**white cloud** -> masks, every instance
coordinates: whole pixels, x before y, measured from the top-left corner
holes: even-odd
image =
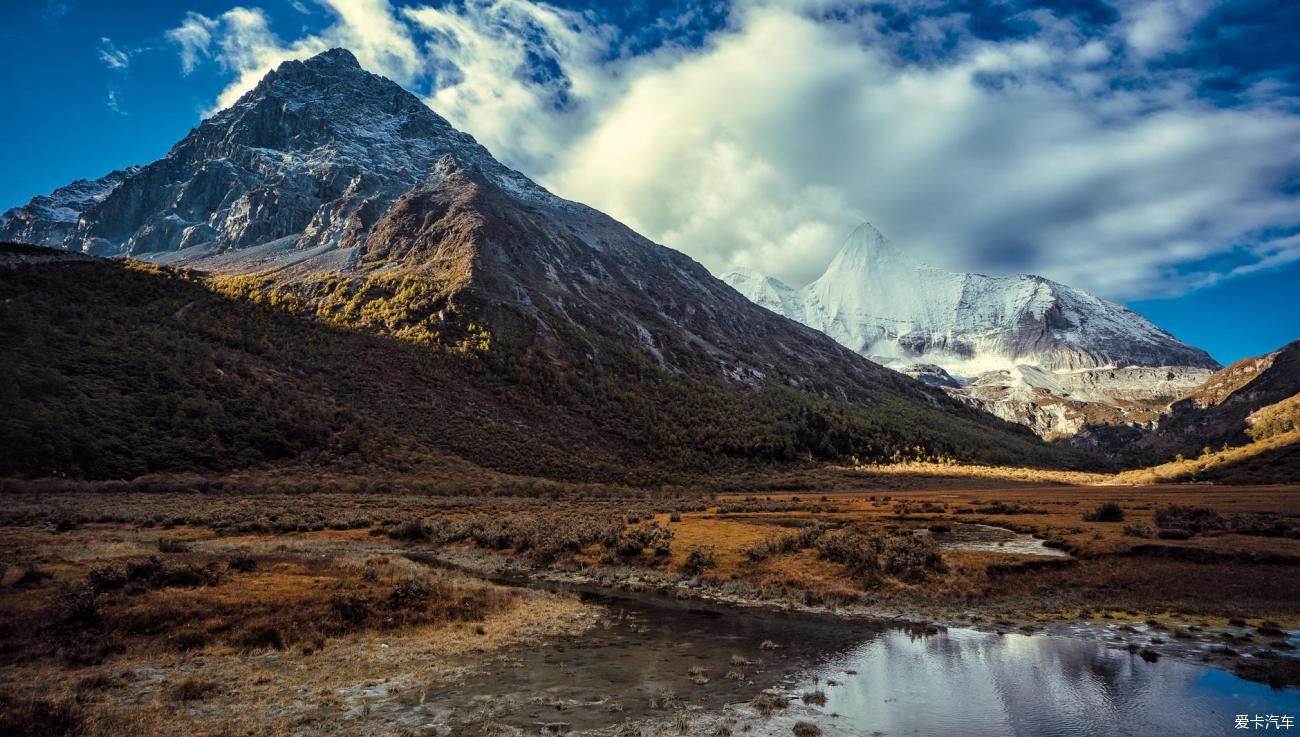
[[[799,285],[819,273],[851,227],[868,218],[896,241],[936,265],[996,272],[1029,270],[1119,299],[1175,292],[1295,259],[1296,248],[1257,235],[1300,223],[1300,199],[1279,185],[1300,170],[1300,119],[1261,87],[1234,108],[1217,108],[1195,97],[1194,79],[1147,63],[1182,48],[1188,29],[1210,10],[1209,0],[1132,0],[1121,7],[1121,20],[1101,35],[1040,10],[1030,14],[1038,32],[998,43],[972,37],[963,14],[925,18],[902,40],[873,11],[844,12],[836,0],[737,0],[725,27],[711,34],[700,49],[665,44],[637,56],[622,52],[626,39],[591,16],[527,0],[470,0],[454,5],[393,7],[385,0],[323,0],[336,21],[322,31],[286,43],[271,33],[260,10],[236,7],[216,19],[188,16],[178,32],[197,23],[205,31],[176,36],[187,69],[212,53],[235,77],[218,102],[229,104],[279,61],[347,44],[367,68],[402,82],[503,159],[563,195],[599,207],[660,242],[690,253],[715,271],[746,264]],[[1230,252],[1238,265],[1201,274],[1194,265]],[[900,12],[921,6],[899,1]]]
[[[1121,11],[1128,22],[1124,31],[1124,37],[1132,51],[1142,58],[1152,58],[1181,49],[1185,40],[1187,31],[1215,5],[1214,0],[1141,0],[1126,3]]]
[[[124,70],[130,65],[130,56],[128,52],[118,48],[107,36],[100,39],[99,56],[100,60],[109,68],[115,70]]]
[[[128,114],[121,106],[117,91],[113,89],[109,89],[107,93],[105,105],[113,112],[119,115],[126,115]]]
[[[203,59],[209,58],[213,32],[220,25],[218,21],[195,12],[188,12],[180,26],[166,32],[167,39],[179,46],[183,72],[187,75],[193,71]]]

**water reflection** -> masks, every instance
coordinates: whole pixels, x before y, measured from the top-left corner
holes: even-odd
[[[1154,663],[1100,641],[1041,635],[996,635],[961,629],[922,636],[922,631],[801,614],[735,611],[649,597],[601,598],[609,614],[588,634],[556,645],[521,649],[458,686],[432,693],[425,708],[445,714],[463,712],[467,706],[487,708],[494,719],[535,733],[539,726],[558,721],[574,731],[607,727],[627,719],[670,716],[684,706],[715,710],[750,699],[765,689],[797,695],[821,689],[828,699],[823,706],[796,704],[794,711],[811,709],[827,737],[860,737],[872,734],[947,737],[1042,737],[1131,735],[1157,737],[1235,734],[1234,715],[1290,714],[1300,721],[1300,690],[1279,691],[1188,660],[1168,656]],[[772,723],[754,733],[788,734],[789,726]]]
[[[1099,642],[1057,637],[985,634],[971,631],[953,631],[942,635],[918,638],[901,632],[888,632],[815,669],[828,699],[821,712],[840,715],[827,721],[847,734],[1032,736],[1103,735],[1210,735],[1233,733],[1235,714],[1300,714],[1300,692],[1277,691],[1198,664],[1170,658],[1151,664],[1125,651],[1109,649]],[[826,686],[827,678],[841,683]]]

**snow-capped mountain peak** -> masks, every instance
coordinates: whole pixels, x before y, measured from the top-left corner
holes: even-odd
[[[936,364],[956,376],[972,377],[989,370],[1011,370],[1022,364],[1054,372],[1105,367],[1174,365],[1212,368],[1218,365],[1207,354],[1181,342],[1136,313],[1082,291],[1031,274],[1000,277],[946,271],[919,262],[867,223],[854,230],[822,276],[799,291],[755,272],[730,272],[721,278],[765,307],[819,329],[860,353],[887,362]]]
[[[722,279],[760,305],[826,333],[845,346],[1007,419],[1025,424],[1046,437],[1074,433],[1100,415],[1118,422],[1146,421],[1154,406],[1199,384],[1217,365],[1208,354],[1181,342],[1131,310],[1037,275],[992,276],[948,271],[921,263],[867,223],[854,230],[821,277],[799,290],[750,269],[723,274]]]

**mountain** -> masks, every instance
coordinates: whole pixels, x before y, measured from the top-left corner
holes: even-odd
[[[946,271],[914,261],[868,223],[856,228],[820,278],[799,290],[750,270],[733,271],[720,277],[761,306],[820,330],[851,349],[937,386],[947,385],[951,394],[1046,436],[1074,434],[1091,422],[1152,422],[1160,406],[1203,382],[1218,364],[1205,352],[1185,344],[1134,312],[1074,288],[1032,275],[1000,277]]]
[[[685,255],[653,243],[595,209],[557,197],[506,166],[395,83],[364,71],[348,51],[333,50],[303,62],[285,62],[231,107],[204,121],[158,161],[99,181],[93,197],[79,201],[75,226],[62,231],[43,220],[41,199],[5,215],[0,237],[47,234],[42,243],[75,252],[155,262],[155,273],[107,261],[20,263],[0,275],[26,294],[23,308],[2,313],[6,321],[44,322],[51,334],[119,336],[84,356],[78,341],[40,342],[28,326],[0,325],[20,337],[15,400],[24,406],[22,433],[47,438],[53,461],[10,466],[10,473],[58,473],[69,457],[98,474],[165,464],[163,452],[140,461],[129,444],[108,441],[56,411],[66,401],[105,407],[101,432],[142,406],[166,416],[140,427],[138,444],[166,447],[181,421],[129,385],[143,375],[169,397],[184,397],[212,365],[251,364],[279,384],[318,381],[320,395],[359,418],[352,426],[407,439],[416,453],[448,453],[489,469],[570,478],[628,479],[718,470],[727,464],[932,455],[1001,462],[1063,463],[1069,460],[1027,434],[848,351],[822,334],[758,308]],[[228,407],[220,390],[209,393],[206,408],[229,420],[222,433],[257,424],[257,387],[236,390]],[[132,345],[157,330],[184,344],[176,326],[196,322],[193,362],[180,369],[159,349],[142,354]],[[314,440],[281,439],[276,462],[336,456],[328,430]],[[169,285],[167,307],[141,314],[135,306],[152,282]],[[103,306],[94,316],[57,307],[71,297]],[[297,337],[262,307],[309,322]],[[130,276],[131,290],[114,290],[113,270]],[[121,365],[133,367],[116,383],[106,373]],[[249,450],[241,464],[274,460]],[[238,324],[261,326],[251,343]],[[103,320],[117,313],[125,324],[110,328]],[[95,393],[82,386],[113,395],[94,405]],[[73,393],[61,399],[42,385]]]
[[[823,275],[800,291],[749,270],[726,273],[721,278],[762,306],[820,330],[863,355],[910,363],[934,363],[957,375],[972,376],[990,370],[1009,370],[1022,363],[1053,372],[1131,366],[1185,366],[1215,369],[1219,365],[1204,351],[1188,346],[1134,312],[1071,287],[1032,275],[998,277],[945,271],[914,261],[868,223],[855,229]]]
[[[1194,456],[1207,447],[1216,450],[1223,446],[1235,446],[1297,429],[1296,419],[1300,414],[1297,410],[1300,393],[1300,340],[1265,355],[1246,358],[1216,372],[1202,384],[1172,404],[1156,430],[1140,441],[1139,445],[1167,457],[1177,453]]]

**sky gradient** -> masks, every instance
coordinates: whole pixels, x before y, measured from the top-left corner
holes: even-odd
[[[406,86],[503,160],[560,194],[603,209],[654,239],[694,256],[715,272],[746,265],[798,286],[818,276],[854,225],[868,219],[912,255],[941,267],[997,274],[1034,272],[1124,303],[1225,363],[1300,339],[1300,153],[1300,55],[1292,31],[1300,25],[1300,4],[1258,1],[1146,0],[1107,2],[842,2],[835,0],[760,0],[542,4],[521,0],[411,3],[382,0],[274,0],[108,3],[50,0],[7,9],[0,60],[5,70],[8,109],[0,118],[0,209],[64,184],[159,158],[207,113],[229,103],[277,63],[341,45],[354,50],[363,65]]]

